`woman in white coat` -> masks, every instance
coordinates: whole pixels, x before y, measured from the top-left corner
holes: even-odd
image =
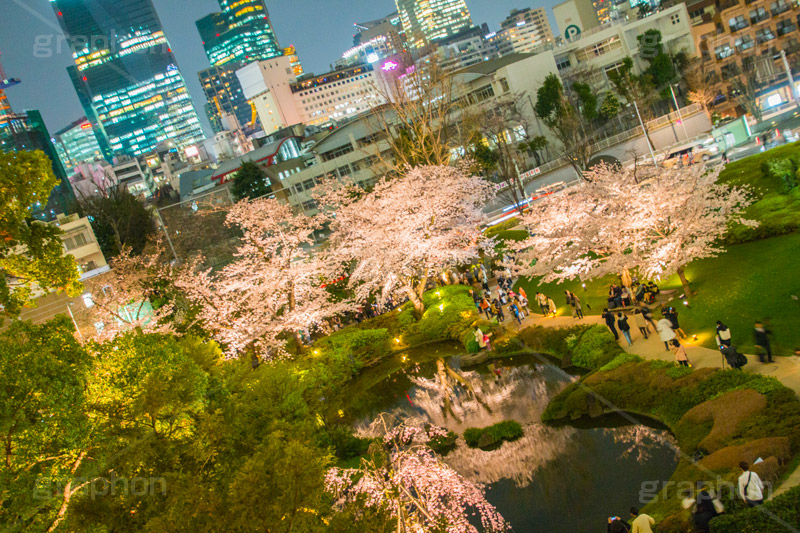
[[[668,318],[662,318],[657,322],[656,327],[661,341],[663,341],[667,351],[670,351],[670,345],[672,340],[676,338],[676,334],[672,328],[672,324]]]

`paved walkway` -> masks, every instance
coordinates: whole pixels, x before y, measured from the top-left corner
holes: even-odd
[[[774,363],[761,363],[756,355],[747,354],[748,364],[744,367],[745,371],[754,372],[779,379],[784,385],[792,389],[800,397],[800,358],[794,356],[776,357]],[[630,316],[632,343],[630,347],[621,335],[619,341],[624,350],[648,360],[652,359],[674,361],[673,351],[667,351],[657,333],[649,334],[649,338],[645,339],[634,325]],[[723,358],[720,352],[699,345],[704,339],[699,336],[697,340],[692,339],[692,331],[687,331],[688,339],[679,339],[686,348],[688,357],[693,366],[699,368],[707,367],[722,368]],[[581,324],[605,324],[599,315],[589,315],[580,320],[570,316],[542,317],[541,313],[534,313],[525,317],[520,327],[536,326],[553,327],[568,327]],[[796,468],[772,495],[774,497],[800,484],[800,468]],[[508,318],[504,324],[509,324]],[[511,325],[516,326],[516,321]],[[563,313],[565,309],[559,309]]]

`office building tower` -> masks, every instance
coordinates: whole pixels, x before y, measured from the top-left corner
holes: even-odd
[[[513,53],[529,53],[553,43],[553,34],[544,8],[531,8],[522,10],[512,10],[509,16],[501,22],[501,29],[491,36],[491,41],[495,43],[501,56]]]
[[[227,129],[224,124],[223,117],[227,115],[235,117],[240,128],[245,130],[257,128],[257,122],[254,122],[254,114],[249,104],[243,94],[241,85],[235,71],[244,67],[244,63],[234,62],[212,67],[199,72],[199,80],[207,100],[206,112],[214,132],[219,133]]]
[[[70,45],[75,65],[67,68],[89,121],[98,128],[98,141],[102,150],[135,156],[153,150],[159,143],[171,141],[179,147],[194,144],[205,137],[188,91],[151,0],[55,0],[51,2]]]
[[[217,66],[232,62],[249,62],[268,59],[282,55],[282,51],[275,36],[264,0],[218,0],[222,11],[213,13],[197,21],[196,25],[203,42],[204,49],[212,66]]]
[[[472,27],[472,21],[465,0],[395,0],[406,39],[411,47],[419,49],[433,41],[452,36]]]
[[[52,140],[62,165],[70,175],[83,163],[93,162],[99,159],[103,159],[104,155],[96,138],[93,126],[86,117],[82,117],[54,134]]]

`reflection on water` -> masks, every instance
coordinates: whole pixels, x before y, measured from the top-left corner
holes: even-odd
[[[441,426],[460,434],[468,427],[482,427],[513,418],[524,426],[524,437],[491,451],[469,448],[460,438],[456,448],[443,459],[466,478],[488,485],[487,498],[518,531],[605,531],[606,517],[613,515],[627,516],[627,508],[639,505],[638,498],[641,482],[667,480],[676,465],[675,447],[671,436],[665,430],[639,425],[605,428],[552,427],[541,424],[540,417],[549,400],[572,380],[555,367],[520,360],[501,370],[500,376],[472,371],[454,371],[442,364],[418,366],[377,386],[379,393],[367,391],[371,406],[355,424],[357,434],[369,436],[369,425],[379,412],[388,412],[402,419],[409,418]]]

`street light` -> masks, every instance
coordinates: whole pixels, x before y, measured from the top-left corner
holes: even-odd
[[[685,135],[685,139],[688,140],[688,135],[678,104],[675,93],[673,89],[673,84],[669,83],[671,93],[678,117]]]

